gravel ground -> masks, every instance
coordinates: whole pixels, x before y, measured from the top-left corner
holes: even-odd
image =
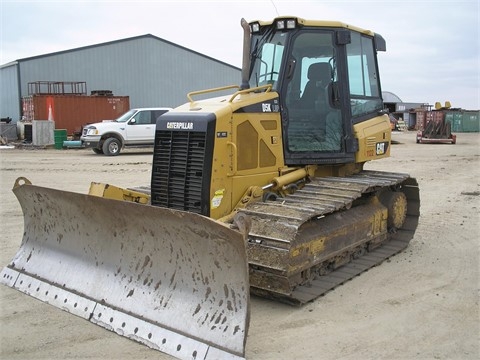
[[[246,349],[246,358],[263,360],[292,359],[480,359],[479,274],[480,203],[480,134],[457,133],[457,144],[415,144],[415,132],[393,133],[394,143],[390,158],[367,164],[367,169],[406,172],[419,181],[421,201],[421,217],[415,237],[405,251],[301,308],[292,307],[256,297],[251,298],[251,320]],[[0,194],[1,238],[0,266],[6,266],[18,250],[23,234],[23,214],[11,189],[17,176],[25,176],[37,185],[83,193],[87,193],[91,181],[104,182],[124,187],[149,184],[152,153],[149,149],[126,150],[119,157],[104,157],[84,149],[67,150],[17,148],[1,150]],[[0,286],[0,359],[167,359],[171,357],[115,334],[5,286]]]

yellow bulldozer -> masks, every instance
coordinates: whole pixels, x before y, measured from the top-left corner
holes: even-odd
[[[241,85],[189,92],[187,103],[157,118],[150,187],[122,189],[109,184],[92,183],[88,195],[34,186],[25,178],[18,179],[13,190],[23,208],[25,227],[23,241],[13,260],[2,271],[0,282],[129,338],[181,359],[244,359],[249,320],[250,293],[296,305],[307,303],[404,249],[413,237],[418,224],[420,201],[417,181],[408,174],[363,170],[366,161],[389,157],[391,148],[391,127],[382,100],[376,52],[386,50],[385,39],[373,32],[335,21],[313,21],[295,17],[279,17],[269,21],[241,21],[244,33],[244,48]],[[231,95],[218,95],[227,90]]]

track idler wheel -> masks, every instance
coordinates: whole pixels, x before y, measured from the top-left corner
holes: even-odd
[[[406,195],[402,192],[396,191],[396,192],[388,190],[384,192],[380,195],[380,200],[383,205],[387,207],[388,212],[387,225],[389,230],[394,231],[401,228],[405,221],[407,213],[407,200]]]

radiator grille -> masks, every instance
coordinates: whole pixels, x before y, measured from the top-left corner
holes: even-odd
[[[151,201],[153,205],[165,207],[197,213],[202,213],[202,188],[204,171],[206,140],[206,132],[166,131],[157,130],[152,170],[151,192],[152,196]]]

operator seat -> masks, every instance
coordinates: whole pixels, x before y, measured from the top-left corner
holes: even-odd
[[[311,108],[317,111],[325,111],[329,105],[326,101],[327,91],[328,86],[332,80],[332,68],[330,64],[325,62],[323,63],[317,63],[310,65],[307,75],[309,81],[307,83],[300,100],[301,107]],[[320,104],[324,106],[319,106]]]

